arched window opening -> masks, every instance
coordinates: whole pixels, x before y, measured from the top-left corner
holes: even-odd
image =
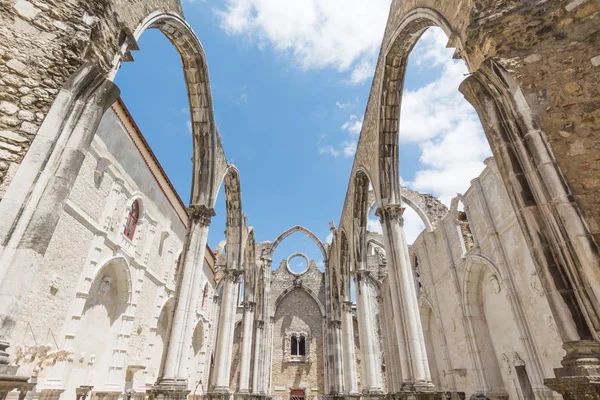
[[[135,200],[132,204],[128,217],[128,219],[124,231],[124,235],[132,241],[135,233],[135,232],[139,219],[139,201]]]
[[[476,111],[457,89],[469,71],[463,60],[453,58],[455,49],[448,47],[448,37],[440,27],[431,27],[425,30],[410,52],[406,66],[400,105],[401,108],[398,139],[400,143],[397,154],[402,185],[422,193],[427,193],[439,198],[442,203],[448,205],[457,192],[464,192],[469,186],[471,180],[479,175],[484,168],[483,160],[491,155],[491,151]],[[408,227],[408,219],[405,213],[405,229],[408,243],[412,243],[410,237],[416,238],[420,230]],[[400,66],[388,76],[402,79]],[[398,65],[406,62],[399,59],[405,55],[398,53]],[[473,144],[467,147],[461,145],[468,142]],[[394,53],[386,56],[392,58]]]
[[[415,253],[413,260],[413,269],[415,282],[415,286],[417,290],[417,294],[418,294],[422,293],[423,289],[421,281],[421,271],[419,261],[417,256]]]
[[[293,356],[297,356],[298,354],[298,341],[296,336],[294,334],[291,339],[291,355]]]
[[[462,235],[465,247],[466,252],[470,251],[474,246],[474,241],[467,215],[466,211],[458,211],[457,216],[457,222],[459,226],[461,235]]]
[[[304,335],[292,335],[290,342],[290,356],[306,357],[306,339]]]

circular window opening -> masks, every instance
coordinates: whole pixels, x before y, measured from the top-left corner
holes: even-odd
[[[288,257],[287,264],[289,271],[294,274],[299,275],[307,271],[309,265],[309,261],[307,256],[301,253],[296,253]]]

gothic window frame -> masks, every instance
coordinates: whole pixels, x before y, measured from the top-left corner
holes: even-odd
[[[141,219],[141,204],[140,199],[134,199],[132,202],[127,215],[127,219],[123,231],[123,235],[132,242],[134,239],[137,228]]]
[[[298,331],[294,331],[292,332],[287,332],[284,342],[284,360],[289,363],[310,363],[310,353],[311,339],[308,332]]]

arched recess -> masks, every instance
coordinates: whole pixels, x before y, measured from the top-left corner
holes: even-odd
[[[153,342],[153,347],[151,356],[152,364],[150,375],[153,382],[160,376],[161,371],[162,371],[168,344],[169,337],[175,304],[175,297],[169,297],[164,303],[159,314],[157,325],[153,330],[155,331],[155,336]]]
[[[114,79],[122,61],[122,56],[131,50],[137,50],[137,40],[148,29],[158,29],[166,36],[180,54],[185,78],[190,108],[193,142],[193,173],[190,205],[214,205],[219,188],[216,182],[216,163],[221,147],[215,123],[206,57],[202,44],[187,22],[178,14],[155,11],[147,16],[133,33],[133,38],[122,33],[119,44],[120,50],[113,62],[113,68],[109,75],[109,79]]]
[[[437,324],[437,319],[435,315],[433,305],[430,299],[422,294],[419,297],[419,308],[424,336],[430,371],[432,380],[435,386],[439,390],[444,390],[447,386],[441,378],[446,378],[439,372],[444,370],[444,364],[441,358],[444,344],[440,339],[440,331]]]
[[[120,343],[119,338],[124,334],[131,334],[123,330],[126,324],[124,320],[128,317],[133,295],[131,277],[129,266],[125,258],[118,256],[109,259],[100,265],[96,270],[91,281],[86,280],[85,284],[89,284],[88,288],[80,291],[86,295],[77,297],[85,299],[84,303],[75,302],[81,307],[73,314],[78,316],[74,337],[71,344],[74,354],[78,354],[85,358],[85,362],[78,365],[76,369],[89,377],[87,383],[101,390],[114,382],[115,377],[111,375],[111,366],[116,362],[114,348]],[[73,390],[78,385],[75,378],[67,380],[66,387]],[[78,376],[75,372],[71,377]]]
[[[596,286],[588,282],[598,280],[598,249],[591,239],[588,229],[559,170],[551,150],[520,88],[513,78],[494,60],[488,59],[469,77],[464,80],[459,89],[474,107],[482,121],[483,126],[504,184],[527,242],[539,276],[544,284],[547,298],[563,342],[591,339],[598,340],[600,329],[600,304],[597,299]]]
[[[500,290],[503,277],[498,268],[486,257],[479,255],[472,255],[467,259],[462,284],[462,305],[468,345],[472,363],[474,367],[477,387],[477,391],[490,397],[506,395],[507,392],[489,328],[483,305],[484,301],[484,290],[490,286],[497,294]]]
[[[313,233],[305,227],[297,225],[290,228],[281,234],[279,236],[271,245],[269,251],[269,255],[272,257],[277,246],[287,237],[296,232],[300,232],[304,234],[310,238],[318,247],[323,257],[324,262],[326,263],[327,257],[327,253],[323,244],[319,238]]]
[[[316,303],[320,311],[322,317],[325,317],[325,308],[321,302],[319,301],[318,296],[313,290],[308,287],[304,286],[298,288],[293,285],[283,290],[277,298],[274,304],[271,314],[274,317],[277,310],[280,304],[284,299],[287,296],[295,290],[301,290],[307,293]]]
[[[434,10],[425,8],[417,8],[407,14],[391,36],[390,45],[381,51],[385,56],[384,76],[382,82],[380,104],[379,133],[379,179],[381,200],[383,204],[398,204],[401,200],[401,190],[399,170],[399,145],[400,109],[406,69],[410,52],[420,37],[429,26],[440,26],[449,38],[451,34],[451,28],[443,16]]]
[[[339,269],[339,278],[340,294],[342,302],[347,302],[351,301],[350,286],[350,270],[351,268],[350,255],[351,257],[347,235],[344,229],[340,228],[340,251],[339,262],[340,260]]]

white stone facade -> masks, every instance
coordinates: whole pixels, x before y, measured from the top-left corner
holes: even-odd
[[[97,392],[109,392],[111,398],[117,398],[129,389],[142,394],[157,381],[172,317],[178,260],[183,250],[187,220],[186,209],[147,148],[137,148],[145,144],[121,102],[117,102],[104,116],[77,178],[62,215],[15,326],[11,338],[11,354],[21,373],[37,377],[37,396],[64,391],[60,398],[72,398],[76,388],[83,385],[93,386],[92,397]],[[201,283],[206,297],[196,311],[198,329],[194,333],[193,353],[188,356],[187,373],[191,390],[198,390],[197,383],[209,373],[205,355],[211,352],[212,299],[215,287],[212,253],[207,250]],[[133,201],[140,203],[139,219],[132,241],[123,233]]]

